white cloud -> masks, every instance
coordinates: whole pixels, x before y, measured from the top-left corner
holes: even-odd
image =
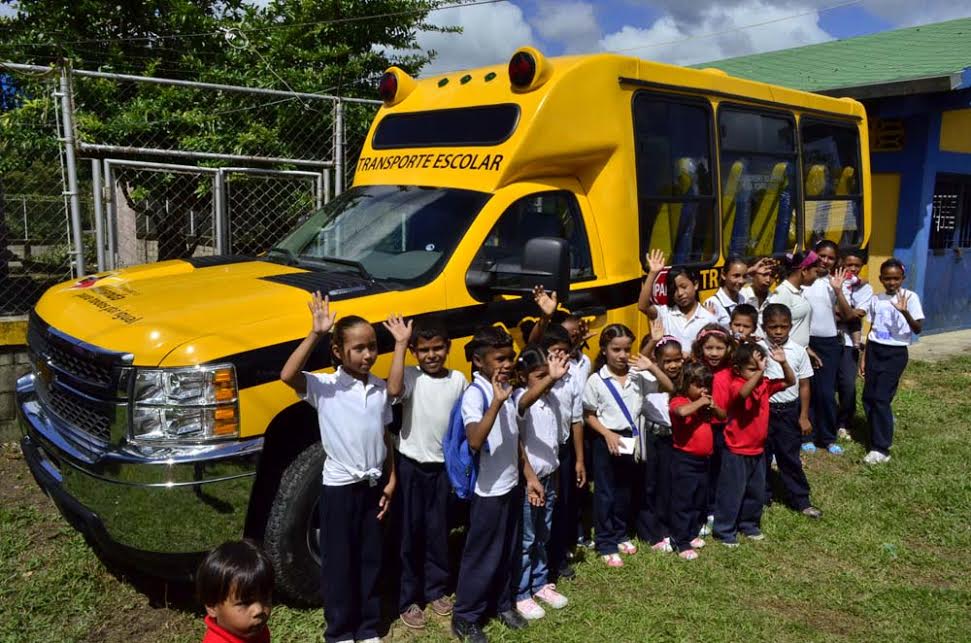
[[[865,5],[866,10],[900,27],[912,26],[939,22],[971,16],[971,7],[965,2],[950,0],[924,0],[918,3],[911,0],[868,0]]]
[[[602,34],[595,15],[593,3],[585,2],[557,2],[550,0],[543,0],[532,23],[536,30],[543,39],[561,44],[566,53],[588,52],[596,49]]]
[[[679,64],[690,64],[817,43],[833,38],[819,26],[819,15],[812,8],[791,6],[783,7],[773,6],[762,0],[745,0],[737,4],[714,4],[701,8],[690,2],[685,3],[684,14],[697,10],[697,19],[678,20],[673,14],[664,15],[646,29],[627,25],[601,39],[600,48],[607,51],[614,51],[643,58]]]
[[[421,75],[426,76],[444,72],[500,63],[506,61],[517,47],[535,42],[534,34],[521,9],[510,1],[490,5],[462,6],[440,10],[429,14],[428,22],[440,26],[459,26],[464,30],[460,33],[420,32],[417,41],[422,51],[435,50],[436,59],[422,70]]]

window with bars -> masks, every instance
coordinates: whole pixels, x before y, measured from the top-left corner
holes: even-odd
[[[931,224],[929,246],[930,250],[941,250],[951,248],[971,248],[971,175],[937,175],[932,203]]]

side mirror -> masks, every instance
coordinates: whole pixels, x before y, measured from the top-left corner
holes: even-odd
[[[559,302],[565,303],[568,299],[570,287],[570,250],[567,240],[556,237],[539,237],[530,240],[525,244],[522,275],[524,284],[531,290],[532,286],[541,285],[547,291],[556,291]]]

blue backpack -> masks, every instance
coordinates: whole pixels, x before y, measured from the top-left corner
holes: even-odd
[[[469,446],[461,409],[464,392],[452,408],[449,419],[449,425],[443,440],[443,448],[446,473],[457,497],[461,499],[469,499],[474,492],[477,478],[479,463],[479,454],[473,452]],[[476,388],[482,396],[484,414],[487,408],[487,397],[485,391],[474,383],[469,388]]]

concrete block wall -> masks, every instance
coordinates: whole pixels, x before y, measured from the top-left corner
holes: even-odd
[[[30,371],[30,365],[27,353],[26,346],[11,346],[0,346],[0,441],[12,441],[19,438],[20,432],[17,424],[15,392],[15,385],[18,378]]]

